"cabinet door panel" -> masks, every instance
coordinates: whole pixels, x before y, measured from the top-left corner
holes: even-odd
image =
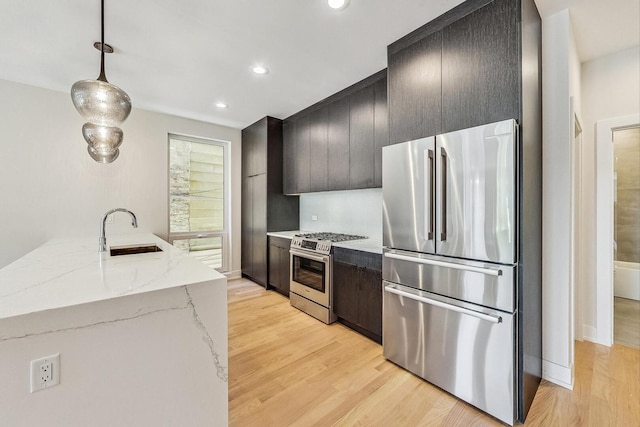
[[[280,261],[280,257],[281,249],[277,246],[270,244],[269,247],[268,258],[269,262],[268,263],[269,267],[268,272],[268,284],[273,287],[280,288],[281,286]]]
[[[295,142],[296,128],[294,121],[287,121],[283,123],[283,194],[298,194],[295,176],[296,158]]]
[[[328,107],[325,106],[309,114],[309,147],[310,157],[309,172],[310,176],[309,179],[310,183],[309,187],[310,191],[324,191],[328,189],[327,176],[327,171],[328,163],[327,159],[328,153],[327,141],[328,133]]]
[[[434,135],[441,133],[441,63],[442,37],[441,32],[436,32],[393,54],[388,56],[389,114],[389,142],[392,144]]]
[[[334,270],[333,274],[334,278],[333,287],[333,304],[334,312],[337,316],[358,325],[358,267],[348,264],[334,261],[333,266]]]
[[[443,29],[442,56],[442,94],[443,132],[458,130],[507,119],[519,117],[519,83],[517,17],[517,2],[509,0],[496,0],[491,3],[459,20]]]
[[[289,248],[280,248],[280,288],[286,296],[288,295],[290,290],[290,265]]]
[[[373,270],[359,266],[359,281],[360,287],[359,310],[359,326],[360,326],[378,336],[382,336],[382,275],[380,271]]]
[[[331,103],[328,108],[328,190],[349,190],[349,98],[348,96]]]
[[[382,187],[382,147],[389,144],[388,114],[387,95],[387,77],[377,82],[374,87],[375,94],[374,109],[374,137],[375,141],[374,164],[374,187]]]
[[[350,170],[350,188],[353,189],[373,187],[375,171],[374,168],[375,153],[374,124],[374,97],[375,95],[374,86],[367,86],[350,95],[350,129],[349,146],[350,154],[349,158]]]
[[[267,180],[266,173],[247,178],[252,181],[253,190],[252,193],[253,198],[252,225],[251,231],[252,235],[252,256],[253,272],[252,276],[254,280],[263,285],[267,285],[267,238],[266,234],[267,230],[266,215],[267,197],[266,186]]]
[[[253,182],[251,178],[245,177],[242,180],[242,192],[241,227],[242,231],[241,236],[241,263],[242,273],[251,277],[253,273],[252,264],[252,246],[253,210]]]
[[[310,163],[309,126],[309,116],[304,116],[296,119],[295,144],[295,175],[296,185],[298,193],[302,193],[309,192],[310,188],[310,179],[309,167]]]

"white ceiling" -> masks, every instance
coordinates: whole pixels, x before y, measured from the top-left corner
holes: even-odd
[[[135,107],[241,128],[267,115],[284,118],[386,67],[386,46],[458,4],[463,0],[352,0],[348,8],[340,12],[331,11],[324,0],[105,0],[105,41],[114,46],[116,52],[106,57],[107,78],[131,95]],[[0,0],[0,78],[66,92],[76,80],[98,77],[100,53],[91,46],[100,38],[100,0]],[[581,59],[587,60],[640,43],[638,0],[536,0],[544,13],[568,2]],[[253,75],[251,65],[263,62],[271,71],[265,76]],[[218,101],[229,103],[229,109],[219,110],[214,104]]]

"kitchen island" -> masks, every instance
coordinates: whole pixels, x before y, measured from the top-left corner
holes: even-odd
[[[161,252],[116,256],[98,252],[97,239],[54,239],[0,270],[0,412],[3,425],[227,425],[227,403],[228,397],[226,278],[151,233],[108,237],[108,246],[151,244],[159,247]],[[30,393],[30,361],[60,353],[60,385]]]

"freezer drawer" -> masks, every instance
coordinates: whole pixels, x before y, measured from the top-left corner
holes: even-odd
[[[383,309],[383,351],[384,357],[508,424],[513,425],[515,416],[514,407],[514,325],[515,315],[482,308],[389,282],[383,281],[384,286]]]
[[[462,260],[438,256],[389,249],[385,248],[383,260],[383,279],[441,295],[512,313],[515,309],[515,283],[516,267],[512,265],[500,265]]]

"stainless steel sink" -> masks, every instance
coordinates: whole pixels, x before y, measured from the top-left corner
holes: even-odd
[[[127,255],[147,253],[154,252],[162,252],[161,248],[154,244],[135,244],[133,245],[114,246],[110,247],[110,255],[113,256]]]

